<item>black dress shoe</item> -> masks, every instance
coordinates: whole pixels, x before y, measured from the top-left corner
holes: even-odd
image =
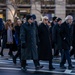
[[[4,56],[2,52],[0,54],[2,56]]]
[[[55,70],[55,68],[53,67],[49,67],[49,70]]]
[[[39,66],[36,66],[35,69],[38,70],[44,67],[43,66],[43,65]]]
[[[10,53],[7,54],[11,56],[9,57],[13,57],[13,53],[8,52]]]
[[[13,63],[16,64],[16,59],[17,58],[13,57]]]
[[[66,69],[66,67],[64,66],[60,66],[61,69]]]
[[[21,70],[25,72],[27,71],[26,67],[21,67]]]
[[[71,66],[68,66],[68,69],[73,69],[75,67]]]

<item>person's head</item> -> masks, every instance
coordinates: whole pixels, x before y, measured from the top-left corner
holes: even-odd
[[[57,22],[57,17],[55,15],[52,20],[55,22]]]
[[[33,23],[33,17],[31,15],[27,15],[26,18],[27,22],[29,23]]]
[[[26,18],[23,18],[23,23],[27,22],[26,21]]]
[[[11,19],[9,19],[5,22],[10,26],[12,25],[12,23]]]
[[[12,23],[10,19],[8,19],[5,24],[5,29],[8,29],[8,27],[12,27]]]
[[[47,24],[48,22],[48,17],[46,16],[44,16],[42,21],[43,21],[44,24]]]
[[[20,19],[17,20],[17,25],[19,25],[19,27],[22,23]]]
[[[36,15],[34,14],[32,14],[33,20],[36,20]]]
[[[70,15],[68,15],[65,19],[66,22],[70,24],[72,24],[73,20],[73,17]]]
[[[62,24],[62,20],[63,19],[59,18],[58,17],[57,22],[60,26]]]

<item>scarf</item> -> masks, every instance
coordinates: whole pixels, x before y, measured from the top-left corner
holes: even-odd
[[[8,44],[13,43],[13,40],[12,31],[10,27],[8,27],[7,34],[7,43],[10,43]]]

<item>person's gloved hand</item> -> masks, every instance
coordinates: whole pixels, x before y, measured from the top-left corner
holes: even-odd
[[[26,48],[26,46],[24,42],[22,45],[22,48]]]
[[[70,46],[70,50],[74,49],[73,48],[73,46]]]

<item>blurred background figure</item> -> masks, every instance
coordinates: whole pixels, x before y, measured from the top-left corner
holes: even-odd
[[[57,17],[55,15],[52,19],[52,24],[51,22],[52,30],[53,28],[57,23]],[[52,47],[54,50],[54,56],[57,57],[58,57],[59,53],[58,55],[58,52],[56,52],[54,42],[52,40]],[[53,36],[53,35],[52,34],[52,36]]]
[[[0,45],[1,47],[1,42],[2,34],[4,26],[4,23],[1,17],[0,20]]]
[[[52,32],[52,41],[54,42],[55,50],[55,54],[58,54],[59,57],[59,50],[61,53],[62,49],[62,45],[61,34],[60,36],[61,29],[62,19],[60,18],[57,19],[57,24],[53,27]]]
[[[3,49],[5,48],[9,48],[9,53],[7,54],[11,56],[12,57],[13,57],[13,53],[12,52],[15,47],[14,46],[15,42],[14,37],[13,38],[14,32],[13,25],[10,19],[8,19],[5,24],[3,31],[3,40],[1,50],[1,54],[0,52],[1,56],[5,56],[3,54]]]
[[[16,55],[14,57],[13,55],[13,60],[14,64],[16,64],[16,60],[18,56],[19,57],[21,61],[21,48],[20,35],[20,28],[22,24],[21,20],[19,19],[18,19],[16,24],[14,28],[15,32],[15,39],[17,47],[17,51],[18,50]]]

